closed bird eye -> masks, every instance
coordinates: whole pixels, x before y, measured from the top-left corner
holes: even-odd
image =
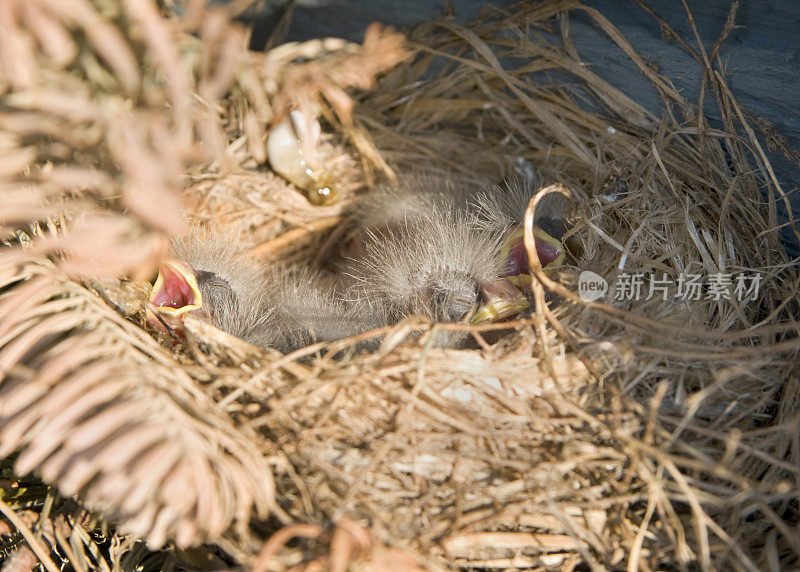
[[[450,276],[445,278],[444,284],[441,283],[432,288],[432,294],[431,298],[433,315],[437,320],[449,322],[460,322],[475,308],[479,295],[478,284],[469,276]]]
[[[197,274],[198,287],[203,294],[205,301],[203,309],[203,313],[212,318],[220,319],[224,312],[229,312],[234,316],[238,311],[239,307],[238,300],[235,293],[229,283],[219,275],[215,273],[207,271],[199,271]]]

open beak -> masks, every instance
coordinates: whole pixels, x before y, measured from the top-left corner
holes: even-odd
[[[505,275],[519,288],[530,287],[530,264],[524,242],[524,228],[520,226],[508,235],[501,248],[501,257],[505,262]],[[533,226],[534,241],[538,257],[542,267],[546,269],[554,268],[562,264],[566,255],[566,251],[562,243],[537,226]]]
[[[512,282],[509,278],[500,278],[483,286],[481,292],[486,303],[479,307],[470,320],[470,324],[475,325],[500,321],[518,314],[529,307],[529,301]]]
[[[522,292],[531,289],[530,265],[524,242],[524,228],[520,226],[509,233],[503,243],[500,255],[505,262],[504,277],[482,286],[482,294],[485,302],[470,319],[471,325],[500,321],[515,316],[530,306],[528,299]],[[562,243],[540,228],[533,225],[535,245],[542,268],[551,269],[563,264],[566,252]]]
[[[195,273],[190,267],[178,261],[169,260],[161,263],[159,267],[159,274],[151,290],[149,298],[150,303],[161,311],[177,317],[184,314],[202,308],[202,295],[199,289]]]

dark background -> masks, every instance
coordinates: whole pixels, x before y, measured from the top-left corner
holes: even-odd
[[[800,153],[800,0],[741,0],[736,23],[742,27],[732,32],[720,52],[732,91],[743,106],[756,117],[770,122],[779,136],[783,136],[790,151]],[[358,41],[369,23],[377,21],[404,29],[424,20],[434,19],[445,11],[444,0],[297,0],[285,40],[303,40],[318,37],[336,36]],[[585,0],[586,4],[597,9],[612,22],[644,58],[657,64],[687,99],[698,102],[702,73],[696,61],[675,43],[663,39],[659,23],[630,0]],[[662,101],[650,84],[615,44],[580,11],[571,14],[571,26],[578,51],[600,76],[658,115],[662,107]],[[709,49],[723,29],[732,2],[720,0],[688,0],[703,43]],[[681,0],[652,0],[647,4],[657,12],[696,50],[697,45]],[[767,153],[785,192],[795,194],[800,184],[800,167],[777,150]],[[273,0],[273,4],[254,18],[253,47],[263,47],[275,27],[285,2]],[[486,2],[482,0],[452,0],[459,22],[466,23],[477,17]],[[705,111],[712,125],[719,125],[713,94],[707,93]],[[786,243],[791,255],[798,256],[798,246],[793,234],[785,232]],[[508,0],[495,0],[488,2],[501,8],[515,3]],[[800,213],[800,196],[792,194],[793,209]],[[763,148],[767,148],[763,135],[756,128]]]

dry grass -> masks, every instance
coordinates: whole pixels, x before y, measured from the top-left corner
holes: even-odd
[[[4,3],[0,9],[3,51],[16,57],[0,59],[2,229],[9,243],[0,254],[0,451],[4,456],[1,507],[9,520],[8,570],[64,557],[77,569],[253,566],[255,570],[542,569],[783,569],[800,563],[797,519],[800,454],[798,443],[798,279],[779,242],[775,202],[786,200],[743,110],[725,84],[716,52],[735,19],[711,49],[692,51],[722,112],[723,126],[717,130],[645,62],[600,13],[579,3],[562,1],[520,6],[510,15],[493,12],[465,29],[446,19],[421,25],[408,40],[416,58],[395,67],[353,107],[349,87],[370,88],[374,77],[406,57],[396,35],[374,29],[364,49],[342,42],[316,42],[279,48],[265,55],[248,54],[222,9],[204,18],[162,19],[146,0],[128,0],[97,24],[103,1],[71,0],[82,17],[67,18],[49,1]],[[252,256],[264,260],[322,260],[348,229],[348,206],[373,179],[427,164],[475,181],[494,182],[509,173],[519,156],[535,164],[549,192],[566,192],[573,200],[570,235],[581,248],[558,274],[536,272],[536,311],[528,318],[497,326],[434,325],[411,318],[391,328],[289,354],[249,346],[193,317],[186,320],[187,338],[158,345],[141,330],[141,284],[98,281],[91,290],[72,280],[116,273],[148,276],[165,234],[181,226],[180,215],[152,197],[182,204],[197,221],[239,229]],[[332,207],[317,207],[262,167],[265,128],[291,107],[314,102],[330,124],[323,154],[344,198]],[[759,273],[762,282],[754,299],[580,301],[577,275],[586,269],[614,281],[624,272],[662,275]],[[640,68],[664,97],[667,112],[656,118],[583,65],[570,39],[569,16],[575,9],[585,11]],[[428,344],[436,328],[469,328],[480,350],[442,350]],[[29,9],[57,28],[73,52],[51,48],[26,18]],[[359,341],[384,337],[375,353],[357,352]],[[157,545],[172,538],[165,550],[148,551],[138,537]]]

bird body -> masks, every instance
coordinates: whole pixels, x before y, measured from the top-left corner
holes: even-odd
[[[270,300],[274,312],[272,321],[277,339],[275,345],[276,349],[287,352],[321,341],[332,341],[348,337],[385,325],[389,318],[377,308],[370,307],[363,297],[352,300],[345,297],[341,280],[337,277],[307,266],[292,266],[274,269],[270,276],[271,291]]]
[[[405,175],[396,182],[379,185],[372,190],[356,205],[355,217],[362,228],[374,230],[407,220],[411,220],[421,217],[429,217],[434,213],[469,211],[469,205],[480,193],[480,187],[446,174],[417,173]]]

